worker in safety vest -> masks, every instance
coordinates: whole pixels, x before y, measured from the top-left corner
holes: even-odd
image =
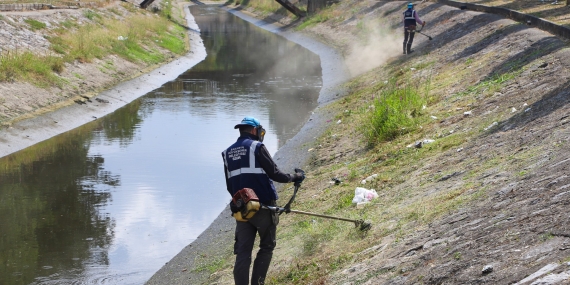
[[[265,131],[258,120],[252,117],[246,117],[233,128],[240,130],[240,136],[234,144],[222,152],[224,163],[227,190],[233,198],[235,193],[244,188],[249,188],[253,189],[261,204],[275,206],[278,196],[273,181],[284,183],[304,181],[305,175],[303,171],[293,174],[288,174],[281,172],[271,157],[263,143]],[[260,241],[259,250],[254,262],[251,280],[252,285],[264,284],[265,279],[276,243],[276,227],[278,223],[278,214],[261,207],[249,221],[236,221],[234,252],[236,258],[233,272],[235,285],[249,285],[249,271],[256,234],[259,234]],[[231,201],[229,206],[234,214],[238,212],[237,206]]]
[[[404,22],[404,35],[403,50],[403,54],[409,54],[413,52],[411,48],[415,33],[417,23],[425,27],[426,22],[421,20],[416,12],[413,8],[413,3],[409,2],[407,6],[407,10],[403,12]]]

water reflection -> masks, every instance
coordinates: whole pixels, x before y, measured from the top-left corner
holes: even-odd
[[[0,263],[0,284],[142,284],[166,262],[200,234],[225,206],[229,199],[223,178],[221,151],[236,140],[238,134],[232,127],[246,115],[257,116],[268,131],[265,142],[270,152],[274,152],[304,123],[315,106],[321,84],[319,58],[298,46],[215,8],[209,7],[195,7],[192,11],[201,29],[208,54],[206,60],[183,74],[177,79],[103,118],[7,157],[0,159]]]

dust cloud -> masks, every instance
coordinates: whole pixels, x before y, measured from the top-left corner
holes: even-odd
[[[392,30],[389,25],[378,20],[373,21],[361,22],[356,25],[361,31],[358,33],[362,35],[360,41],[356,41],[349,46],[346,58],[347,64],[352,76],[358,75],[370,70],[383,64],[390,58],[398,55],[402,53],[403,33],[396,33],[400,30]]]

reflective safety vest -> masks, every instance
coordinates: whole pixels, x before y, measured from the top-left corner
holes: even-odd
[[[416,21],[415,16],[416,11],[412,9],[408,9],[403,13],[404,15],[404,27],[407,27],[411,25],[417,25]]]
[[[238,191],[244,188],[250,188],[254,190],[261,203],[268,205],[271,200],[277,200],[278,196],[273,183],[259,164],[256,159],[256,155],[258,155],[263,144],[261,142],[245,137],[240,137],[237,142],[221,153],[227,170],[228,184],[232,192],[232,196]]]

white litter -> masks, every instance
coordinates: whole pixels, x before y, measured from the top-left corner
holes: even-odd
[[[490,129],[499,124],[497,122],[493,122],[493,123],[484,129],[485,131]]]
[[[378,196],[377,192],[373,189],[368,189],[360,187],[356,187],[355,191],[355,195],[352,201],[353,204],[357,204],[365,202],[368,202],[376,198],[378,198]]]

